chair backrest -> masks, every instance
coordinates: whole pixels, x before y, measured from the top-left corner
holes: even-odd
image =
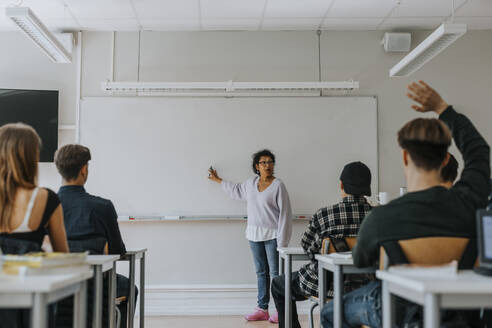
[[[70,252],[82,252],[89,251],[89,254],[94,255],[100,255],[107,254],[107,240],[103,237],[93,237],[95,238],[83,239],[71,239],[67,241],[69,246]]]
[[[332,241],[328,236],[328,238],[324,238],[322,242],[321,254],[328,254],[335,253],[336,251]],[[356,237],[344,237],[345,241],[350,249],[353,249],[356,243]]]
[[[460,261],[462,258],[469,243],[470,239],[461,237],[425,237],[421,238],[387,242],[382,245],[380,249],[380,269],[386,269],[389,265],[403,264],[405,263],[421,265],[440,265],[449,263],[454,260]]]
[[[34,242],[20,239],[9,238],[4,236],[0,236],[0,248],[3,254],[8,254],[21,255],[32,252],[41,252],[42,250],[40,245]]]

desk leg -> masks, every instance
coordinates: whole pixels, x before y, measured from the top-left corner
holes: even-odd
[[[440,328],[440,296],[433,294],[425,294],[424,299],[424,328]]]
[[[322,315],[321,315],[323,307],[325,303],[326,297],[326,288],[325,284],[326,280],[326,271],[318,262],[318,286],[319,306],[319,317],[320,321],[319,326],[321,328],[321,319]]]
[[[86,328],[86,318],[87,310],[86,312],[87,298],[87,281],[80,282],[80,287],[79,291],[75,293],[74,298],[74,306],[73,327],[78,328]]]
[[[285,268],[284,270],[285,263],[284,265],[284,259],[280,253],[279,255],[279,271],[280,273],[284,272]]]
[[[333,301],[334,307],[334,328],[341,328],[343,320],[343,292],[344,284],[342,271],[342,267],[336,264],[333,274],[334,279],[333,283],[334,289],[334,297]]]
[[[116,263],[113,263],[113,269],[109,271],[108,292],[108,313],[109,319],[108,317],[109,327],[111,328],[115,328],[115,310],[116,288]]]
[[[396,297],[390,293],[388,283],[387,281],[382,281],[382,304],[383,328],[393,328],[395,325],[395,306],[394,302]]]
[[[145,310],[145,303],[144,305],[145,297],[145,252],[144,252],[141,259],[140,260],[140,302],[139,319],[140,323],[139,326],[140,328],[144,328]]]
[[[41,293],[38,293],[33,295],[33,308],[31,313],[30,328],[46,328],[47,324],[48,316],[47,318],[48,307],[46,295]]]
[[[292,263],[292,257],[291,255],[287,255],[285,263],[285,282],[284,286],[285,290],[285,328],[291,328],[292,324],[292,318],[291,307],[292,303],[291,298],[291,285]]]
[[[130,269],[129,272],[130,288],[130,292],[127,313],[128,317],[127,319],[128,327],[133,328],[134,326],[134,321],[135,299],[135,264],[136,258],[135,260],[135,255],[131,255],[129,262]]]
[[[95,298],[93,308],[93,320],[92,327],[97,328],[101,328],[102,324],[102,307],[103,309],[102,300],[103,296],[102,292],[103,286],[103,280],[102,265],[94,265],[94,292]]]

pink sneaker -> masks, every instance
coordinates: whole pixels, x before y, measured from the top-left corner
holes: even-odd
[[[251,314],[245,316],[245,319],[249,321],[265,321],[269,319],[269,315],[268,310],[264,310],[259,308],[257,308],[254,310],[256,311]]]
[[[274,313],[274,314],[270,316],[268,320],[269,320],[269,322],[277,324],[279,322],[278,317],[278,313]]]

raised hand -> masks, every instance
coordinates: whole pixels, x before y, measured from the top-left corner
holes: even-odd
[[[422,80],[420,79],[418,83],[414,82],[407,86],[408,91],[407,96],[416,102],[421,105],[412,105],[411,107],[415,110],[419,112],[425,112],[434,111],[439,115],[449,106],[441,97],[438,93]]]

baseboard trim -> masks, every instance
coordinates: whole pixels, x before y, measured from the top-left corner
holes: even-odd
[[[252,311],[256,305],[257,290],[255,285],[146,285],[145,306],[146,316],[185,315],[243,315]],[[308,313],[311,302],[297,302],[298,313],[303,314]],[[272,298],[270,304],[270,309],[274,311],[275,307]]]

